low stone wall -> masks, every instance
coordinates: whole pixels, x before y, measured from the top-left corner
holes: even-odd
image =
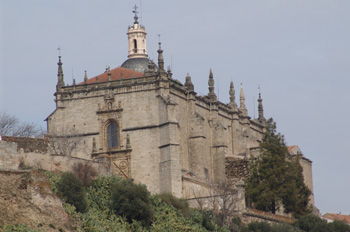
[[[17,144],[17,148],[19,152],[19,150],[23,149],[24,152],[29,153],[27,152],[43,153],[47,153],[48,151],[48,139],[46,138],[34,138],[20,137],[2,136],[2,140],[5,141],[9,142],[13,142]]]
[[[243,223],[247,224],[256,221],[262,221],[270,223],[278,223],[280,222],[293,223],[295,222],[294,218],[287,216],[273,214],[271,213],[258,210],[249,208],[246,208],[242,213],[241,219]]]
[[[89,163],[102,175],[110,175],[110,166],[108,162],[100,162],[76,157],[53,155],[48,153],[48,141],[45,139],[10,137],[2,136],[2,140],[0,140],[0,169],[3,170],[35,169],[41,169],[55,172],[72,171],[72,168],[75,163]]]
[[[20,161],[20,157],[18,156],[17,149],[17,144],[13,142],[1,141],[0,142],[0,169],[18,169],[18,168]]]

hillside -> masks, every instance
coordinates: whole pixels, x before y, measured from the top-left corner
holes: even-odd
[[[49,179],[45,174],[39,171],[16,171],[0,170],[0,225],[17,224],[25,224],[33,229],[40,229],[46,231],[59,231],[60,228],[64,231],[72,231],[78,226],[69,217],[63,208],[61,200],[52,192]]]

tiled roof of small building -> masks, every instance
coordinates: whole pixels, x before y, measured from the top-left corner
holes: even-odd
[[[118,67],[110,70],[111,76],[111,81],[120,80],[121,78],[124,79],[129,79],[133,77],[140,77],[144,76],[144,73],[139,72],[124,68],[120,67]],[[88,79],[86,83],[89,84],[95,83],[98,82],[107,82],[108,80],[108,71],[105,71],[105,72],[99,75]],[[77,84],[80,85],[85,84],[85,82],[84,81]]]
[[[292,152],[297,146],[298,145],[294,145],[290,146],[287,146],[288,152],[291,153],[292,153]]]
[[[327,213],[322,216],[322,217],[326,219],[335,220],[342,221],[346,223],[350,224],[350,215],[345,215],[337,214]]]

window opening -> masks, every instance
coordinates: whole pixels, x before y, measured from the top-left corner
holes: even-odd
[[[136,51],[137,47],[137,40],[136,39],[132,40],[134,41],[134,48]]]
[[[110,148],[114,148],[118,146],[118,134],[117,125],[115,123],[111,123],[108,127],[107,131],[108,137],[108,147]]]

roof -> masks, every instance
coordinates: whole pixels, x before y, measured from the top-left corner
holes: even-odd
[[[110,70],[111,74],[111,79],[112,81],[116,80],[125,79],[129,79],[135,77],[140,77],[144,76],[144,73],[135,71],[128,69],[120,67],[115,68]],[[94,77],[90,78],[87,80],[87,84],[90,84],[98,82],[107,82],[108,80],[108,73],[106,70],[105,72],[101,74]],[[85,82],[81,82],[77,85],[81,85],[86,83]]]
[[[295,145],[291,145],[293,146],[287,146],[288,151],[289,153],[293,153],[293,151],[299,146]]]
[[[344,222],[350,224],[350,215],[345,215],[337,214],[327,213],[322,216],[324,219],[333,220],[343,221]]]
[[[129,69],[135,71],[142,72],[146,72],[144,71],[148,70],[148,66],[151,61],[147,58],[130,58],[123,62],[123,65],[122,63],[121,67]]]

